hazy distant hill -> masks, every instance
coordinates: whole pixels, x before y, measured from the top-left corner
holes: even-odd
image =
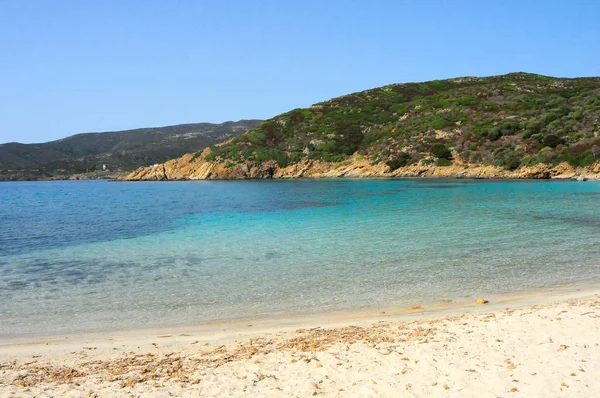
[[[113,132],[79,134],[55,141],[36,144],[6,143],[0,145],[0,179],[34,179],[38,176],[43,178],[102,170],[104,164],[109,171],[128,171],[139,167],[163,162],[190,152],[198,151],[206,147],[246,132],[260,123],[260,120],[242,120],[237,122],[228,122],[220,124],[202,123],[139,129]]]

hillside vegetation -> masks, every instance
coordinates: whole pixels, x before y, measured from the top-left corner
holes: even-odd
[[[211,148],[210,153],[197,153],[190,161],[225,163],[229,168],[240,164],[259,166],[265,162],[275,161],[280,168],[309,161],[341,163],[367,159],[371,165],[386,164],[390,171],[409,165],[433,165],[472,164],[496,166],[511,170],[543,163],[552,166],[566,161],[573,167],[589,166],[600,158],[600,78],[564,79],[524,73],[512,73],[506,75],[482,78],[468,77],[419,83],[395,84],[351,94],[285,113],[263,122],[247,133]]]
[[[109,171],[130,171],[139,167],[160,163],[181,156],[186,153],[193,152],[246,132],[259,124],[260,120],[242,120],[238,122],[228,122],[221,124],[201,123],[100,133],[77,134],[57,141],[35,144],[7,143],[0,146],[0,179],[31,179],[67,176],[77,173],[91,173],[102,169],[104,164]]]

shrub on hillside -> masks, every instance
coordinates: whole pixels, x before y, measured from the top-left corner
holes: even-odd
[[[449,160],[445,158],[439,158],[436,163],[438,167],[439,166],[448,166],[452,165],[452,162]]]
[[[401,167],[402,167],[406,166],[408,162],[411,157],[408,153],[404,152],[401,152],[395,156],[391,159],[386,162],[386,163],[392,172],[393,171]]]
[[[564,143],[564,140],[556,135],[552,134],[549,135],[543,138],[542,142],[545,146],[549,147],[554,148]]]
[[[594,153],[590,151],[591,152],[585,152],[581,154],[569,153],[559,159],[559,162],[563,160],[568,162],[571,166],[576,167],[584,167],[593,164],[596,160]]]
[[[444,144],[440,143],[434,143],[431,148],[431,153],[438,158],[449,159],[452,157],[451,152]]]

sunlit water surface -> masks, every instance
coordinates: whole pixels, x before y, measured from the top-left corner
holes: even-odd
[[[347,309],[451,300],[496,294],[507,294],[564,283],[600,281],[600,183],[541,181],[393,180],[299,180],[291,181],[185,182],[157,183],[63,182],[0,183],[0,338],[50,335],[77,332],[181,325],[239,318],[302,314]]]

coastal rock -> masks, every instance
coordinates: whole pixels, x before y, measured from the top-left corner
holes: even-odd
[[[229,162],[208,162],[202,159],[211,151],[207,149],[199,156],[188,154],[165,163],[138,169],[121,179],[128,181],[204,180],[274,179],[313,178],[355,178],[384,177],[407,178],[419,177],[434,178],[499,179],[547,179],[551,178],[562,179],[582,179],[595,180],[600,179],[600,163],[584,168],[575,169],[565,162],[555,166],[543,164],[523,167],[512,172],[496,166],[475,164],[462,164],[454,163],[448,166],[424,165],[410,165],[391,171],[387,165],[381,162],[373,164],[370,160],[353,158],[344,162],[329,162],[306,160],[282,168],[273,160],[258,164],[250,162],[237,164]]]
[[[526,179],[547,179],[551,178],[553,174],[551,170],[547,165],[541,164],[542,165],[529,166],[523,167],[514,173],[515,178]]]

